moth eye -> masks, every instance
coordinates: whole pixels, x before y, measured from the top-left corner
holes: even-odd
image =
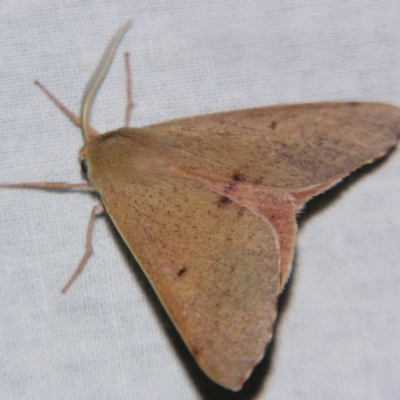
[[[88,167],[86,161],[87,160],[81,160],[81,169],[84,175],[86,176],[88,172]]]

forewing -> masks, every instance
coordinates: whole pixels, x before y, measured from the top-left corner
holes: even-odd
[[[270,225],[252,212],[205,188],[199,183],[176,175],[150,183],[132,184],[121,189],[121,184],[109,182],[103,185],[101,194],[108,213],[157,293],[165,308],[198,364],[211,379],[227,388],[239,389],[264,354],[266,346],[270,340],[276,315],[276,306],[279,289],[278,276],[278,250],[276,236]]]

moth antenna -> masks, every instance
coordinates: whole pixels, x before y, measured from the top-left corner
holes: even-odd
[[[132,20],[129,20],[120,28],[112,38],[106,48],[95,70],[87,84],[82,98],[81,107],[81,117],[82,129],[85,140],[88,141],[92,139],[97,135],[90,129],[89,122],[91,107],[94,97],[108,70],[115,53],[117,47],[123,36],[131,25]]]
[[[127,51],[124,55],[125,66],[126,78],[126,95],[127,97],[126,102],[127,100],[125,115],[125,122],[124,126],[128,128],[131,117],[131,112],[134,106],[132,92],[132,80],[130,64],[130,55]]]

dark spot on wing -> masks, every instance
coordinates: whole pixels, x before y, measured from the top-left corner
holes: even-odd
[[[225,196],[221,196],[219,200],[219,204],[218,202],[219,207],[221,207],[232,202],[229,198]]]
[[[277,125],[277,122],[276,121],[272,121],[270,125],[270,127],[272,130],[276,130],[275,129]]]
[[[180,276],[182,276],[187,270],[187,268],[185,267],[183,268],[182,268],[178,271],[177,275]]]
[[[236,174],[233,174],[232,178],[235,182],[236,181],[240,182],[245,180],[244,176],[243,175],[239,173],[234,173]]]

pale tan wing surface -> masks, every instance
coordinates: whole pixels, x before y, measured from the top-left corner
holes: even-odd
[[[222,386],[236,390],[240,388],[254,367],[264,355],[265,349],[271,337],[275,319],[278,288],[278,257],[275,237],[270,226],[255,214],[232,202],[221,201],[221,197],[189,179],[171,178],[157,182],[132,185],[129,190],[122,190],[118,182],[105,184],[102,188],[102,197],[108,213],[148,278],[183,339],[199,365],[210,378]],[[128,210],[125,214],[120,210]]]

